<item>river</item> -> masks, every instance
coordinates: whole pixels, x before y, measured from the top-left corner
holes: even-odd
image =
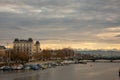
[[[51,68],[44,70],[31,71],[9,72],[0,72],[0,80],[119,80],[118,71],[120,67],[120,63],[89,63],[87,64],[73,64],[65,66],[59,66],[55,68]]]

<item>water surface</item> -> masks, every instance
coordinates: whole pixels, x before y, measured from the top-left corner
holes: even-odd
[[[59,66],[55,68],[46,69],[46,70],[31,71],[9,72],[0,72],[0,80],[119,80],[118,72],[120,65],[120,63],[89,63],[87,64],[73,64],[66,66]]]

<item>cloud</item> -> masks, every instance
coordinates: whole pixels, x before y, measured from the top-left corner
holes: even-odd
[[[116,26],[112,27],[106,28],[107,31],[117,31],[115,32],[120,31],[120,26]]]
[[[113,36],[116,37],[120,37],[120,33],[119,35]]]
[[[32,6],[25,4],[21,2],[22,3],[6,3],[8,2],[4,3],[6,2],[1,2],[0,5],[1,3],[0,8],[0,12],[5,12],[12,13],[21,14],[28,13],[26,14],[30,13],[28,14],[33,14],[36,13],[34,14],[39,13],[43,11],[40,9],[38,9]]]
[[[17,1],[13,0],[0,0],[0,38],[14,39],[16,37],[24,38],[28,37],[32,37],[36,39],[45,39],[49,40],[53,39],[54,41],[59,39],[61,41],[69,41],[73,43],[76,42],[87,42],[94,43],[92,42],[98,43],[102,43],[119,44],[119,39],[120,29],[120,5],[120,1],[118,0],[109,0],[109,2],[106,0],[28,0],[21,0]]]

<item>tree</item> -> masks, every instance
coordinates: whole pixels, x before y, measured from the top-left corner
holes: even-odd
[[[29,54],[21,52],[22,53],[12,53],[11,56],[11,60],[16,62],[17,64],[17,62],[22,63],[30,61],[29,60]]]

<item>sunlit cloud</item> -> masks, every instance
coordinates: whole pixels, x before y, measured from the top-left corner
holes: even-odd
[[[102,33],[98,33],[96,36],[99,38],[104,39],[110,39],[108,40],[112,39],[110,40],[116,39],[117,36],[120,35],[120,26],[116,26],[114,27],[110,27],[103,29],[103,32]]]
[[[111,27],[105,29],[108,31],[120,31],[120,26],[114,26],[116,27]]]
[[[115,37],[113,36],[120,35],[120,32],[105,32],[107,33],[102,33],[97,35],[97,37],[104,39],[107,39],[110,38],[108,39],[113,38]]]
[[[42,43],[41,48],[44,49],[56,49],[67,48],[80,49],[92,49],[90,50],[99,49],[120,49],[120,44],[114,44],[102,43],[98,43],[90,42],[92,43],[88,42],[75,42],[77,43],[73,42],[75,43],[66,42],[56,43],[57,42],[53,43],[52,42],[45,44],[46,43]],[[103,46],[104,46],[104,47],[103,48]]]
[[[36,13],[41,13],[43,11],[40,9],[38,9],[32,6],[22,3],[16,3],[12,4],[11,2],[11,4],[7,3],[0,3],[1,4],[0,7],[0,12],[4,12],[13,13],[21,14],[25,13],[29,14]]]

